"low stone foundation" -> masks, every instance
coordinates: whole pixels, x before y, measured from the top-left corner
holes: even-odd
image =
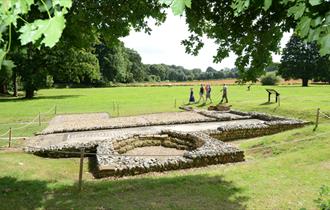
[[[97,170],[93,173],[95,177],[100,178],[110,176],[122,176],[133,175],[150,172],[161,171],[199,167],[214,164],[221,164],[244,161],[244,153],[233,145],[227,144],[222,142],[202,133],[195,133],[189,134],[180,132],[168,131],[163,131],[161,135],[147,136],[135,136],[134,138],[124,139],[113,142],[104,142],[97,147]],[[147,146],[159,146],[175,148],[181,150],[185,150],[183,156],[169,156],[165,158],[160,158],[149,156],[125,156],[124,153],[137,147],[145,147]]]
[[[92,165],[94,177],[100,178],[110,176],[125,176],[157,171],[162,171],[204,166],[214,164],[221,164],[244,161],[244,152],[233,145],[223,142],[269,135],[304,126],[307,122],[300,120],[253,112],[243,112],[235,110],[222,112],[205,110],[195,110],[190,112],[166,113],[107,119],[105,114],[98,114],[100,121],[94,122],[85,122],[81,126],[80,122],[72,122],[67,119],[83,119],[76,116],[57,117],[50,127],[44,131],[44,135],[40,135],[30,139],[28,145],[24,150],[40,156],[56,158],[79,157],[80,148],[85,148],[86,153],[91,157],[90,165]],[[145,147],[158,147],[155,151],[159,151],[159,154],[144,154],[148,151]],[[94,115],[82,116],[87,119]],[[86,132],[73,132],[78,130],[83,130]],[[168,155],[165,150],[173,152]],[[63,121],[58,125],[54,124]],[[98,129],[108,129],[98,131]],[[86,131],[90,129],[95,131]]]

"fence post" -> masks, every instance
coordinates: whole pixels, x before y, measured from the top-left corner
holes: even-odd
[[[280,94],[278,97],[278,106],[280,106]]]
[[[55,105],[55,109],[54,113],[56,116],[57,112],[57,105]]]
[[[316,131],[317,128],[319,123],[319,120],[320,108],[317,109],[316,119],[315,126],[313,130],[314,131]]]
[[[41,126],[41,115],[39,111],[39,118],[38,116],[39,122],[39,126]]]
[[[81,152],[80,155],[80,164],[79,173],[79,177],[78,186],[79,192],[81,192],[82,186],[82,182],[83,168],[83,164],[84,158],[85,148],[81,148],[80,151]]]
[[[11,147],[12,133],[12,129],[10,126],[9,133],[8,145],[9,149]]]
[[[117,115],[119,118],[119,104],[117,102]]]
[[[177,104],[177,99],[175,99],[174,102],[174,108],[176,108]]]

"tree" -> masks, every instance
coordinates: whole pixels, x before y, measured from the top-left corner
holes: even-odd
[[[290,1],[286,0],[282,1],[268,0],[263,1],[235,0],[222,1],[216,0],[192,0],[191,9],[186,10],[186,19],[191,35],[181,43],[186,47],[186,52],[192,54],[196,55],[203,46],[202,37],[206,36],[215,40],[219,47],[217,53],[214,57],[214,62],[219,62],[223,59],[228,56],[230,51],[234,52],[238,57],[235,63],[240,72],[241,78],[247,81],[251,80],[255,81],[260,75],[264,73],[264,69],[271,61],[271,52],[277,53],[279,50],[279,45],[283,32],[288,32],[293,28],[303,38],[310,41],[316,40],[321,47],[320,53],[325,54],[330,54],[330,35],[327,28],[330,15],[329,9],[330,1]]]
[[[308,80],[318,77],[319,73],[325,71],[325,68],[328,68],[328,59],[320,56],[318,48],[315,42],[311,43],[304,43],[302,39],[294,35],[293,35],[283,51],[283,55],[282,55],[280,67],[278,72],[284,79],[288,79],[292,78],[297,79],[302,79],[302,86],[308,86]]]
[[[144,80],[146,76],[146,68],[144,64],[142,63],[142,59],[138,52],[132,49],[126,48],[126,53],[128,56],[129,61],[130,63],[128,72],[129,71],[133,76],[133,80],[136,81],[140,82],[144,81]]]

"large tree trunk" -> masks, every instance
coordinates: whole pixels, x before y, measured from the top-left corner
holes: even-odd
[[[302,85],[303,87],[307,87],[308,85],[308,79],[303,78],[302,81]]]
[[[4,83],[0,85],[0,94],[4,94],[5,95],[10,94],[8,92],[7,85],[8,84]]]
[[[15,72],[13,75],[13,96],[16,97],[18,96],[17,83],[17,76]]]
[[[30,99],[34,97],[34,90],[32,89],[26,89],[25,93],[26,91],[25,98],[26,98]]]

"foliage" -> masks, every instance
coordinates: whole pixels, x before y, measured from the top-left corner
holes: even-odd
[[[284,79],[288,79],[292,78],[297,79],[302,79],[303,83],[303,86],[308,86],[308,80],[315,78],[319,75],[325,72],[329,72],[329,61],[327,57],[321,57],[318,50],[316,43],[310,43],[306,44],[298,37],[293,35],[283,51],[283,55],[282,55],[280,67],[278,72]]]
[[[280,78],[278,76],[277,77],[275,73],[268,73],[264,76],[260,78],[262,79],[260,81],[262,85],[276,85],[280,82]]]
[[[218,45],[217,53],[214,57],[214,62],[219,62],[223,59],[228,56],[230,51],[234,52],[238,57],[235,64],[240,69],[241,79],[248,81],[253,81],[263,73],[263,69],[271,62],[271,52],[275,53],[279,53],[279,45],[283,32],[289,32],[293,27],[300,36],[310,41],[317,40],[321,48],[320,52],[322,55],[330,53],[330,35],[328,29],[330,18],[330,13],[328,10],[330,2],[326,1],[287,1],[289,0],[277,1],[268,0],[262,1],[238,0],[221,1],[213,0],[204,0],[198,1],[192,1],[192,8],[186,10],[186,21],[189,27],[191,34],[187,39],[182,42],[186,48],[186,52],[192,54],[197,54],[203,45],[202,38],[205,35],[210,38],[215,40]]]
[[[0,2],[0,24],[1,28],[0,33],[0,64],[2,64],[4,59],[10,48],[12,42],[11,37],[12,30],[19,31],[20,35],[19,38],[23,46],[29,43],[33,43],[39,45],[45,44],[43,45],[50,47],[54,46],[59,40],[65,25],[65,20],[64,16],[68,11],[72,4],[72,0],[41,0],[36,2],[33,0],[4,0]],[[37,17],[39,18],[25,20],[24,17],[28,17],[28,15],[31,11],[31,6],[34,11],[38,10],[41,15],[47,12],[47,18]],[[3,39],[3,34],[8,34],[8,41]]]

